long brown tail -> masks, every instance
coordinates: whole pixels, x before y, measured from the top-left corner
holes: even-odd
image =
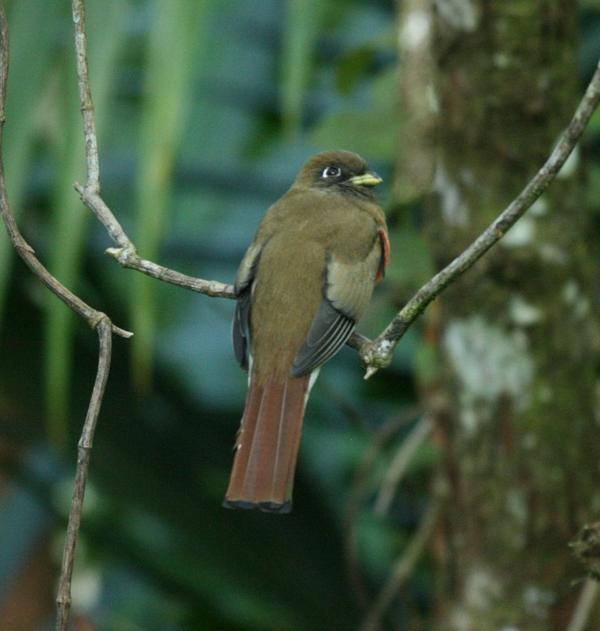
[[[228,508],[258,508],[264,511],[285,513],[290,512],[294,474],[300,442],[306,395],[310,375],[297,378],[290,377],[283,383],[270,382],[260,385],[251,379],[243,415],[235,446],[235,456],[229,484],[223,505]]]

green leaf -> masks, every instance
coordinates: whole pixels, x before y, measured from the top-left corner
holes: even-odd
[[[211,0],[173,0],[169,2],[155,1],[148,41],[145,90],[140,133],[139,170],[136,183],[136,204],[137,220],[135,241],[140,253],[145,258],[156,259],[166,221],[172,186],[171,180],[176,157],[185,127],[195,78],[194,69],[199,67],[201,49],[200,44],[206,41],[207,11],[211,4]],[[157,310],[155,286],[156,282],[141,275],[132,278],[133,286],[131,297],[132,326],[135,333],[132,346],[132,364],[134,380],[138,387],[144,389],[149,385],[151,370]]]
[[[419,287],[430,279],[435,272],[434,264],[426,241],[423,234],[410,225],[402,225],[390,231],[391,250],[392,254],[389,266],[386,271],[386,280],[404,287],[413,288]]]
[[[393,25],[392,27],[384,30],[364,43],[345,52],[336,63],[335,69],[336,87],[342,95],[349,95],[357,86],[361,80],[368,76],[369,68],[375,59],[378,52],[395,52],[397,27]]]
[[[303,105],[311,71],[311,65],[316,48],[317,39],[325,10],[325,2],[317,0],[287,0],[282,46],[280,76],[280,93],[282,117],[284,132],[290,138],[295,137],[301,130]]]
[[[394,160],[397,149],[397,140],[399,132],[398,116],[396,111],[397,93],[397,73],[395,68],[381,73],[373,80],[370,87],[370,103],[362,109],[343,110],[333,113],[322,120],[312,133],[311,139],[320,149],[349,149],[369,157],[370,160]]]
[[[376,48],[371,45],[366,45],[354,49],[342,57],[339,61],[336,67],[336,88],[344,95],[349,95],[357,85],[359,81],[366,73],[369,66],[372,62],[376,52]]]

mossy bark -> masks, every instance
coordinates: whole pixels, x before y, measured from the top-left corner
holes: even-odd
[[[582,202],[582,168],[576,159],[567,164],[554,184],[494,250],[443,295],[428,339],[439,339],[439,372],[423,384],[424,401],[436,419],[451,498],[439,560],[445,571],[439,589],[437,628],[455,631],[515,629],[533,631],[565,629],[579,589],[571,584],[584,573],[573,560],[567,544],[587,520],[597,519],[600,506],[600,439],[595,393],[599,339],[592,285],[596,266],[590,236],[591,220]],[[427,230],[437,265],[441,267],[465,248],[518,192],[541,165],[572,114],[578,98],[575,56],[576,4],[566,0],[455,1],[437,4],[436,31],[437,92],[440,105],[439,158],[436,168],[435,193],[428,205]]]

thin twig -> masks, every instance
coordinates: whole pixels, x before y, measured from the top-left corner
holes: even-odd
[[[133,243],[100,194],[98,143],[95,125],[93,100],[89,83],[85,23],[85,7],[84,0],[72,0],[72,7],[76,55],[76,63],[80,102],[83,120],[87,174],[86,184],[75,183],[75,187],[85,205],[90,209],[104,226],[111,238],[118,247],[105,250],[124,267],[136,270],[155,278],[173,284],[213,297],[235,298],[232,286],[218,281],[210,281],[192,277],[144,259],[139,256]]]
[[[75,47],[77,76],[81,79],[78,84],[85,139],[85,150],[87,166],[87,177],[86,188],[91,192],[100,193],[100,171],[94,110],[88,76],[87,55],[87,37],[85,27],[85,12],[82,2],[74,1],[73,6],[73,19],[75,30]]]
[[[383,480],[374,506],[374,513],[379,516],[384,516],[387,512],[402,478],[413,458],[417,450],[427,438],[432,430],[433,424],[429,417],[423,416],[418,422],[401,444],[389,467]]]
[[[99,357],[96,378],[81,436],[78,445],[78,455],[73,494],[64,546],[57,596],[57,614],[56,631],[67,631],[71,602],[71,581],[73,569],[75,549],[80,524],[91,453],[95,429],[102,402],[109,373],[111,360],[112,340],[110,321],[106,317],[101,319],[96,328],[99,336]]]
[[[595,603],[597,599],[600,587],[599,583],[595,580],[588,578],[584,584],[577,602],[571,619],[566,630],[567,631],[585,631]]]
[[[377,631],[380,627],[383,616],[401,588],[411,575],[428,542],[433,534],[443,507],[443,500],[438,496],[434,496],[429,506],[409,544],[394,564],[391,574],[365,618],[360,627],[360,631]]]
[[[389,420],[375,431],[368,448],[355,472],[350,495],[347,503],[344,520],[345,560],[350,584],[357,598],[358,603],[365,611],[369,604],[369,597],[361,575],[358,553],[358,515],[362,499],[366,492],[372,467],[378,462],[380,453],[390,439],[407,423],[420,412],[415,405],[403,410],[400,415]]]
[[[423,286],[416,293],[398,313],[385,329],[373,342],[360,345],[358,349],[362,359],[368,368],[364,378],[368,378],[390,363],[395,347],[410,326],[433,299],[467,270],[505,234],[546,189],[559,172],[579,140],[600,100],[600,61],[571,121],[561,136],[550,156],[538,172],[515,199],[507,206],[497,218],[468,248]]]
[[[154,278],[212,297],[235,298],[233,285],[223,283],[219,281],[207,280],[189,276],[157,264],[151,261],[141,258],[136,254],[124,248],[108,248],[105,252],[114,258],[124,267],[134,269]]]
[[[0,160],[0,213],[11,241],[17,252],[22,259],[39,279],[58,297],[74,311],[88,322],[94,329],[105,314],[91,307],[63,285],[49,273],[36,256],[34,250],[26,241],[20,232],[9,205],[5,182],[3,160]],[[0,155],[3,147],[3,130],[5,119],[5,105],[9,55],[8,28],[4,7],[0,5]],[[114,333],[124,337],[130,337],[132,333],[111,324]]]
[[[5,120],[5,105],[9,58],[8,27],[4,7],[0,5],[0,214],[12,243],[21,258],[41,281],[47,287],[69,307],[88,322],[93,329],[105,315],[87,304],[53,277],[37,258],[34,250],[26,241],[20,232],[11,210],[6,190],[2,153],[3,147],[3,131]],[[114,333],[123,337],[130,337],[132,333],[111,324]]]
[[[113,333],[127,338],[133,334],[113,325],[107,315],[89,306],[52,276],[36,257],[33,249],[21,235],[11,210],[6,190],[3,160],[3,131],[5,119],[5,108],[6,90],[9,62],[9,50],[8,27],[4,6],[0,3],[0,213],[10,238],[18,254],[46,287],[56,295],[68,306],[97,330],[99,337],[99,363],[94,387],[80,440],[73,497],[69,518],[57,598],[57,631],[67,631],[71,599],[70,590],[75,548],[83,504],[91,449],[95,427],[100,410],[110,366],[112,337]]]

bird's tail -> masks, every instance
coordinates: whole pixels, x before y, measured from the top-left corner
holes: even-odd
[[[264,511],[286,513],[291,510],[293,482],[300,441],[306,395],[309,385],[310,374],[299,378],[289,377],[282,383],[271,381],[261,385],[252,376],[248,392],[245,407],[235,446],[235,456],[229,484],[223,506],[230,508],[258,508]]]

